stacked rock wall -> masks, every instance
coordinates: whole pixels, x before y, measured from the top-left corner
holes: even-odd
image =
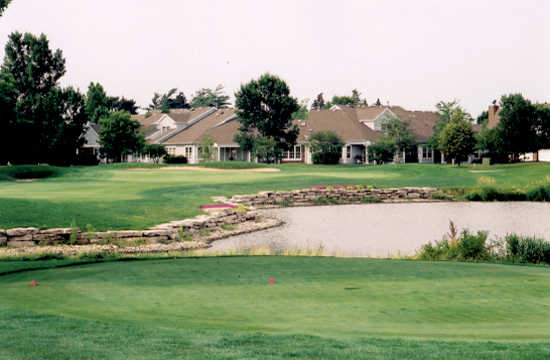
[[[407,187],[405,188],[373,189],[365,188],[310,189],[287,191],[277,191],[275,192],[267,191],[252,195],[236,195],[227,201],[234,204],[241,204],[247,206],[261,207],[280,206],[294,206],[317,205],[325,203],[330,204],[346,204],[377,201],[384,202],[430,201],[434,201],[434,194],[438,191],[434,188],[423,188]]]
[[[200,215],[194,218],[158,225],[151,229],[142,231],[132,230],[97,232],[86,232],[79,229],[65,228],[58,228],[41,230],[34,227],[16,228],[5,230],[0,230],[0,246],[25,247],[29,246],[44,245],[72,244],[77,245],[107,243],[114,240],[121,241],[145,240],[151,243],[156,243],[165,241],[176,240],[181,233],[188,234],[192,236],[202,230],[214,230],[224,225],[233,225],[258,219],[259,215],[254,211],[239,211],[232,209],[227,209],[210,215]]]

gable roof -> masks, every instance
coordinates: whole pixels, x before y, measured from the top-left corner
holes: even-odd
[[[403,121],[407,121],[411,131],[417,142],[421,143],[426,141],[435,134],[433,129],[439,118],[438,112],[430,111],[410,111],[398,106],[390,106],[389,108]]]
[[[218,123],[213,127],[204,132],[209,136],[219,145],[238,145],[234,140],[234,136],[239,132],[240,123],[233,110],[233,114],[228,116],[222,121]]]
[[[310,111],[307,120],[297,120],[296,122],[300,129],[300,133],[297,142],[302,143],[306,141],[313,132],[322,131],[332,131],[339,135],[344,142],[364,142],[369,141],[373,142],[379,139],[380,133],[373,130],[366,125],[360,122],[355,111],[349,107],[341,107],[342,110],[316,110]]]
[[[186,127],[177,133],[161,141],[162,144],[170,145],[177,144],[185,144],[198,143],[208,130],[223,122],[226,119],[234,114],[234,109],[217,109],[211,108],[211,111],[203,113],[205,117],[197,118],[197,121],[188,122]]]
[[[147,114],[132,115],[132,119],[136,120],[140,123],[143,133],[148,141],[154,142],[171,134],[188,125],[189,122],[209,111],[213,108],[203,107],[190,109],[172,109],[167,113],[163,113],[157,110],[152,111],[148,117],[144,116]],[[164,117],[168,117],[175,122],[176,128],[167,133],[161,135],[157,126],[158,122],[162,120]]]

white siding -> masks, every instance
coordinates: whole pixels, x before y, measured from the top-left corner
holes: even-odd
[[[550,149],[542,149],[538,151],[538,160],[541,161],[546,162],[550,162]]]

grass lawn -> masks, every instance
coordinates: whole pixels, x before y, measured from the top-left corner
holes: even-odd
[[[550,174],[550,164],[536,163],[485,167],[460,167],[415,164],[374,166],[334,166],[284,165],[276,166],[280,171],[276,172],[163,170],[157,166],[148,165],[144,170],[129,169],[123,165],[65,169],[57,172],[55,177],[30,181],[0,181],[0,228],[9,228],[18,226],[57,227],[69,227],[73,221],[83,229],[89,223],[95,230],[124,229],[143,229],[163,222],[190,217],[200,213],[199,206],[211,202],[211,196],[253,193],[264,190],[287,190],[304,188],[314,185],[350,185],[354,184],[373,185],[380,187],[421,186],[431,186],[441,188],[465,188],[478,186],[479,178],[483,177],[484,183],[489,179],[497,187],[506,188],[525,187],[547,179]],[[0,166],[0,174],[7,173],[8,168]]]
[[[159,260],[108,262],[0,275],[0,359],[246,359],[283,359],[287,358],[326,359],[437,359],[541,359],[550,357],[550,272],[548,267],[420,261],[298,257],[205,257]],[[61,261],[31,262],[45,267],[67,263]],[[10,262],[1,262],[0,273],[10,271]],[[28,286],[29,280],[37,280],[38,288]],[[22,262],[13,262],[14,269],[21,269]],[[275,285],[269,285],[269,278],[275,278]]]

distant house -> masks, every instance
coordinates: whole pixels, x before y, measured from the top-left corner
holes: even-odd
[[[101,161],[100,154],[99,132],[102,125],[88,122],[85,127],[85,131],[84,136],[85,142],[82,147],[77,150],[77,154],[78,154],[80,158],[87,157],[95,158]]]
[[[400,162],[411,162],[432,163],[436,160],[435,151],[427,145],[427,139],[433,135],[433,128],[438,118],[437,113],[424,111],[410,111],[398,106],[364,106],[354,107],[337,105],[328,110],[311,110],[306,120],[294,120],[300,131],[296,145],[283,154],[282,162],[312,164],[312,156],[307,142],[313,132],[330,130],[336,133],[344,142],[340,163],[346,164],[369,163],[367,148],[381,137],[381,125],[387,118],[396,117],[407,122],[417,142],[417,150],[408,154],[397,154],[396,160]],[[217,161],[255,161],[250,152],[242,149],[234,139],[240,125],[234,109],[206,108],[172,110],[165,114],[155,111],[147,115],[136,115],[132,117],[140,123],[148,143],[162,144],[170,155],[184,155],[192,165],[200,161],[199,144],[205,136],[213,138]],[[146,156],[128,157],[128,161],[152,161]]]

